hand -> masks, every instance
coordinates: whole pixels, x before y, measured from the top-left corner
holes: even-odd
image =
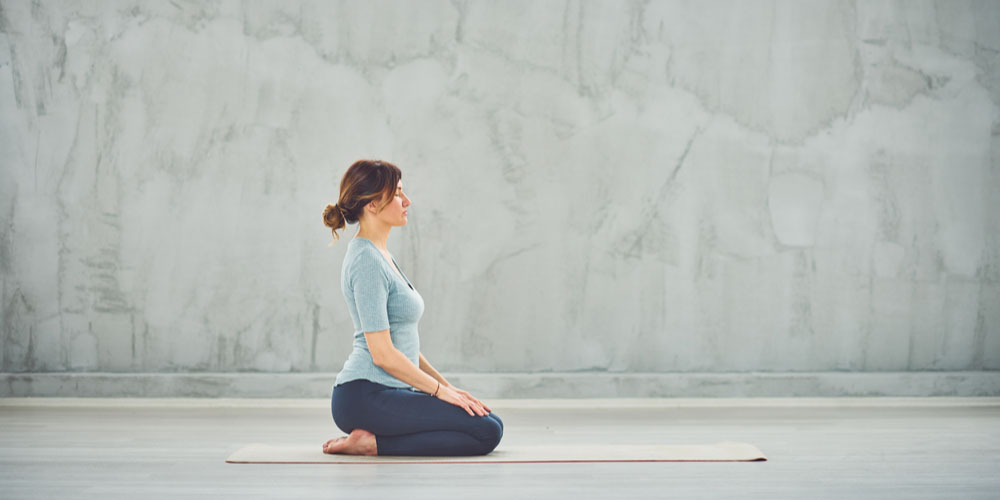
[[[486,416],[491,410],[477,399],[473,397],[468,393],[451,386],[441,385],[436,397],[446,402],[462,408],[471,416]]]
[[[452,385],[448,384],[448,387],[476,402],[484,408],[488,412],[493,412],[486,404],[474,397],[469,393],[456,387]]]

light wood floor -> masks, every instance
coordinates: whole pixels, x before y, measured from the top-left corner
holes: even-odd
[[[326,400],[0,399],[0,499],[39,498],[352,498],[444,499],[715,498],[881,498],[1000,499],[1000,398],[947,398],[628,400],[488,400],[506,424],[502,445],[558,443],[710,443],[727,439],[755,444],[770,458],[767,462],[727,463],[489,464],[419,465],[251,465],[223,463],[227,455],[248,442],[319,444],[342,433],[333,426]]]

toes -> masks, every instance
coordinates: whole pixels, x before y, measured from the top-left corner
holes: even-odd
[[[332,439],[323,444],[323,453],[335,453],[331,450],[333,450],[337,444],[342,443],[347,437],[337,437],[339,438]]]

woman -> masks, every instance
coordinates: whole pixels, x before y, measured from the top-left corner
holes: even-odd
[[[329,440],[322,447],[324,452],[332,454],[438,456],[488,454],[498,445],[504,424],[483,402],[449,383],[420,353],[417,323],[424,309],[423,299],[398,267],[385,246],[391,227],[406,225],[410,199],[402,192],[401,172],[394,164],[380,161],[360,160],[349,167],[341,181],[339,201],[324,208],[323,217],[325,225],[333,230],[334,241],[339,239],[337,231],[349,223],[360,222],[359,232],[349,243],[342,267],[341,285],[355,328],[353,350],[336,379],[331,402],[332,415],[337,426],[348,435]]]

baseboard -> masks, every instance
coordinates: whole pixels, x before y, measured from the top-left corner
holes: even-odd
[[[604,372],[560,373],[468,373],[445,374],[451,382],[483,398],[639,398],[758,397],[948,397],[1000,397],[1000,371],[950,371],[946,372],[750,372],[728,373],[608,373]],[[148,373],[74,372],[45,372],[41,373],[0,373],[0,397],[148,397],[313,398],[329,396],[336,373],[250,373],[244,372]]]

